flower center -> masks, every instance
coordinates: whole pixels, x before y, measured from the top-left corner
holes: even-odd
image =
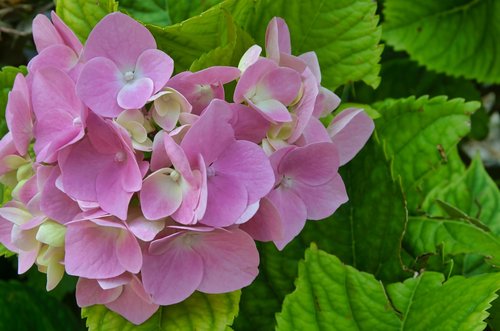
[[[207,177],[211,177],[215,176],[216,172],[214,168],[211,166],[207,168]]]
[[[288,188],[292,187],[293,183],[293,179],[289,177],[284,176],[281,182],[281,184],[284,188]]]
[[[75,126],[80,126],[82,125],[82,121],[80,117],[79,116],[75,118],[74,118],[72,123],[74,127]]]
[[[179,172],[178,172],[175,170],[174,170],[170,173],[170,177],[171,177],[173,181],[177,182],[180,178],[180,176]]]
[[[124,74],[124,78],[126,82],[129,82],[134,79],[134,72],[132,71],[128,71]]]

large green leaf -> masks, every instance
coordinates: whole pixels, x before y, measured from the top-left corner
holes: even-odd
[[[92,29],[106,14],[117,10],[118,4],[115,0],[57,0],[56,11],[58,15],[74,32],[82,42],[84,42]]]
[[[460,162],[456,155],[456,144],[470,131],[470,115],[480,107],[479,102],[466,102],[462,99],[447,100],[445,96],[430,98],[425,96],[420,98],[410,97],[406,99],[390,99],[375,104],[374,108],[378,110],[382,116],[376,120],[376,130],[381,140],[384,144],[387,155],[392,159],[392,172],[395,177],[401,177],[408,204],[409,211],[412,212],[420,208],[423,201],[429,190],[440,183],[440,177],[433,176],[442,168],[446,168],[449,161],[454,168],[460,168]],[[424,183],[428,178],[432,178],[434,182]],[[448,155],[454,158],[449,160]]]
[[[415,331],[473,331],[485,329],[484,319],[488,316],[487,310],[491,303],[497,296],[495,292],[500,289],[500,273],[486,274],[466,278],[459,276],[451,277],[446,283],[443,275],[435,272],[425,272],[417,277],[408,279],[403,283],[388,284],[386,293],[382,285],[371,275],[342,264],[339,259],[312,246],[306,253],[305,260],[299,264],[299,275],[294,292],[286,297],[282,311],[277,317],[278,331],[299,330],[320,330]]]
[[[133,17],[138,20],[144,23],[156,24],[161,26],[170,25],[171,21],[167,8],[167,0],[143,0],[139,1],[131,0],[119,0],[119,9],[124,10]]]
[[[171,331],[175,330],[182,331],[186,330],[209,331],[224,331],[232,324],[233,320],[238,313],[238,304],[240,297],[240,291],[235,291],[230,293],[210,295],[196,292],[190,297],[182,302],[175,305],[161,307],[153,316],[144,323],[138,326],[131,323],[119,315],[107,309],[105,306],[97,305],[82,309],[82,317],[86,318],[89,331]]]
[[[466,278],[459,276],[452,277],[445,282],[442,274],[431,272],[426,272],[418,277],[407,280],[403,283],[392,284],[387,287],[387,291],[394,306],[401,314],[401,326],[396,330],[427,331],[476,331],[483,330],[486,326],[484,319],[489,315],[486,310],[490,307],[490,303],[498,296],[494,293],[500,289],[500,273],[486,274]]]
[[[332,90],[346,83],[362,80],[369,85],[375,87],[379,84],[380,80],[378,75],[380,68],[379,64],[382,47],[379,43],[381,35],[381,28],[377,26],[379,18],[375,13],[377,7],[376,2],[369,0],[338,0],[334,1],[322,0],[300,1],[278,0],[264,0],[255,2],[255,8],[247,20],[243,19],[236,15],[238,21],[245,25],[249,33],[258,41],[260,45],[264,45],[265,32],[268,23],[272,17],[277,16],[285,18],[291,33],[292,51],[295,55],[310,51],[316,51],[322,69],[323,85]]]
[[[247,2],[243,1],[229,0],[210,9],[201,15],[193,17],[181,23],[165,27],[161,27],[153,25],[146,25],[155,37],[159,48],[169,54],[174,60],[175,64],[175,68],[177,72],[189,69],[192,63],[206,53],[235,41],[235,34],[237,30],[230,12],[241,18],[247,17],[251,8]],[[221,61],[226,60],[222,57]]]
[[[43,291],[39,291],[35,289],[17,282],[12,281],[10,282],[0,281],[0,320],[0,330],[33,331],[45,331],[50,330],[73,331],[82,330],[83,326],[79,319],[69,310],[67,306],[59,302],[55,299],[49,296]]]
[[[437,253],[441,248],[443,255],[456,255],[468,253],[480,254],[485,257],[490,264],[496,265],[500,265],[500,238],[494,234],[477,226],[469,221],[458,219],[430,218],[429,217],[422,216],[409,218],[405,240],[406,247],[409,247],[410,251],[414,256],[418,256],[430,253]]]
[[[337,257],[327,254],[313,246],[305,253],[305,260],[299,264],[299,276],[296,282],[296,290],[284,300],[282,312],[277,315],[277,331],[303,330],[385,330],[397,330],[400,322],[396,314],[391,308],[383,287],[372,275],[358,271],[352,267],[344,265]]]
[[[223,1],[221,0],[191,0],[187,1],[171,0],[167,0],[168,8],[170,16],[172,23],[179,23],[189,18],[200,14],[208,9],[214,5]]]
[[[384,4],[384,39],[397,50],[406,50],[412,58],[430,69],[456,76],[461,76],[487,83],[500,83],[500,49],[498,45],[498,37],[500,33],[500,24],[498,18],[500,14],[500,2],[495,0],[424,0],[412,2],[410,6],[408,1],[396,0],[386,0]]]
[[[12,88],[15,78],[18,73],[26,74],[27,72],[26,67],[22,66],[18,68],[16,67],[7,66],[0,69],[0,137],[6,134],[8,130],[5,120],[5,111],[8,99],[8,94]]]
[[[497,186],[485,170],[479,157],[475,157],[467,171],[461,176],[450,182],[436,188],[427,196],[423,206],[426,211],[432,215],[437,216],[446,216],[446,212],[440,207],[437,201],[440,200],[457,207],[468,215],[478,219],[489,227],[493,233],[500,236],[500,192]]]

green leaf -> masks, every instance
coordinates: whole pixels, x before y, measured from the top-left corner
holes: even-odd
[[[58,15],[74,32],[81,41],[84,42],[92,29],[103,17],[109,13],[116,11],[118,7],[118,3],[113,0],[57,0],[56,11]]]
[[[385,147],[388,157],[392,159],[392,171],[394,178],[401,177],[404,191],[408,201],[408,208],[411,213],[420,208],[421,204],[429,190],[440,183],[441,178],[433,176],[442,168],[448,166],[448,161],[454,169],[460,167],[460,161],[456,154],[456,144],[470,131],[470,115],[480,107],[479,102],[466,102],[462,99],[447,100],[445,96],[437,97],[430,99],[426,96],[417,99],[413,97],[398,100],[390,99],[374,104],[374,108],[378,110],[382,116],[376,120],[376,130]],[[432,182],[424,183],[427,178],[432,178]]]
[[[476,331],[483,330],[486,326],[484,320],[488,315],[487,309],[492,301],[498,296],[494,293],[500,289],[500,273],[486,274],[466,278],[459,276],[452,277],[445,282],[442,274],[431,272],[426,272],[416,278],[409,279],[402,283],[391,284],[386,289],[394,306],[402,315],[401,325],[397,330],[426,331],[454,331],[458,330],[465,331]]]
[[[129,0],[119,0],[119,9],[124,10],[135,19],[136,19],[144,23],[156,24],[161,26],[170,25],[171,22],[167,8],[167,0],[143,0],[139,1]]]
[[[395,0],[386,0],[384,4],[384,39],[397,50],[404,50],[408,52],[411,58],[430,69],[454,76],[461,76],[487,83],[500,83],[500,51],[498,47],[498,36],[500,32],[498,21],[500,14],[500,2],[493,0],[448,0],[444,1],[424,0],[413,3],[409,6],[407,1]]]
[[[440,247],[444,256],[449,254],[454,255],[469,253],[479,254],[487,257],[488,263],[495,265],[500,264],[500,238],[494,234],[485,230],[466,220],[454,219],[433,218],[422,216],[418,217],[410,217],[408,222],[407,231],[405,237],[405,247],[410,247],[411,252],[414,256],[418,256],[430,253],[437,253]]]
[[[251,8],[244,2],[239,2],[235,0],[231,0],[215,6],[201,15],[193,17],[181,23],[165,27],[161,27],[149,24],[145,26],[153,33],[158,45],[158,48],[166,52],[174,59],[176,72],[188,70],[193,62],[198,59],[203,55],[219,47],[223,47],[235,41],[234,37],[236,30],[232,16],[228,13],[233,13],[239,17],[246,17]]]
[[[337,257],[327,254],[313,246],[306,251],[305,258],[299,265],[299,276],[296,282],[296,290],[284,300],[282,312],[277,315],[277,331],[303,330],[398,330],[400,322],[396,314],[391,308],[390,303],[385,294],[383,286],[372,275],[358,271],[352,267],[344,265]]]
[[[25,66],[18,67],[6,66],[0,69],[0,137],[2,137],[6,134],[8,130],[7,125],[5,119],[5,111],[8,99],[8,94],[12,88],[15,78],[18,73],[26,74],[27,70]]]
[[[372,275],[359,271],[352,267],[342,264],[338,258],[319,250],[314,245],[306,251],[305,260],[299,264],[299,275],[294,292],[286,297],[282,312],[277,315],[277,330],[325,330],[410,331],[476,331],[484,329],[486,325],[484,321],[488,314],[487,310],[491,302],[498,296],[494,293],[500,289],[500,273],[485,274],[466,278],[460,276],[452,277],[445,283],[443,274],[432,272],[426,272],[415,278],[408,279],[403,283],[388,284],[386,293],[382,285]]]
[[[198,15],[207,10],[214,5],[215,5],[223,1],[221,0],[193,0],[187,1],[171,0],[167,0],[167,2],[171,20],[173,24],[181,22],[194,16]]]
[[[363,80],[368,85],[375,87],[379,84],[380,56],[383,48],[379,43],[381,35],[381,28],[377,25],[380,18],[376,15],[377,3],[370,0],[347,0],[327,1],[323,0],[301,1],[275,0],[263,0],[255,3],[255,8],[248,19],[237,18],[260,45],[264,45],[265,32],[269,21],[276,15],[285,19],[290,30],[292,45],[292,52],[296,55],[313,50],[317,53],[322,70],[322,85],[333,90],[342,85],[350,82]]]
[[[192,296],[182,302],[175,305],[165,306],[161,307],[153,316],[144,323],[138,326],[131,323],[119,315],[109,310],[104,305],[96,305],[82,309],[82,317],[87,319],[87,326],[90,331],[113,331],[117,330],[126,331],[169,331],[173,330],[222,331],[226,330],[232,324],[233,320],[238,313],[238,304],[240,297],[240,291],[230,292],[232,293],[218,294],[204,294],[196,291]]]
[[[495,183],[484,169],[480,157],[475,157],[467,171],[461,176],[450,182],[438,187],[429,193],[423,205],[424,209],[433,216],[447,216],[437,204],[436,200],[441,200],[457,207],[471,217],[478,219],[489,227],[493,233],[500,236],[500,191]]]
[[[8,282],[0,281],[0,305],[2,308],[0,311],[0,330],[23,330],[38,331],[55,330],[68,331],[83,330],[83,326],[80,320],[69,310],[67,306],[59,302],[55,299],[49,296],[43,291],[39,291],[15,281]]]

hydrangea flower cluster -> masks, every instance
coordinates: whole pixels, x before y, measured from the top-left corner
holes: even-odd
[[[236,290],[250,284],[258,274],[259,256],[254,241],[272,241],[280,250],[299,234],[307,219],[319,220],[329,216],[348,199],[338,168],[350,160],[366,142],[373,130],[373,121],[361,109],[346,109],[336,116],[327,129],[318,119],[333,112],[341,100],[322,86],[318,60],[314,52],[292,56],[288,27],[282,19],[274,18],[269,24],[266,35],[265,57],[261,56],[262,49],[256,44],[244,54],[238,67],[217,66],[196,72],[182,72],[172,77],[174,62],[168,55],[157,49],[155,39],[145,27],[124,14],[113,12],[97,23],[84,46],[56,14],[52,12],[52,21],[40,14],[33,22],[34,39],[39,54],[29,62],[27,77],[19,74],[9,95],[6,116],[9,132],[0,142],[0,173],[2,182],[12,188],[12,200],[0,208],[0,242],[19,256],[19,273],[24,273],[34,264],[47,275],[47,290],[53,289],[65,273],[79,277],[76,294],[79,307],[102,304],[136,324],[144,322],[162,305],[176,304],[195,292],[220,293]],[[226,97],[223,85],[237,81],[234,95]]]

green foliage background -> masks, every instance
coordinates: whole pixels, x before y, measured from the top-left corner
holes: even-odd
[[[297,55],[307,51],[316,51],[322,70],[322,84],[342,96],[343,102],[355,103],[376,115],[374,135],[354,160],[341,169],[350,200],[328,219],[308,223],[302,233],[280,253],[269,243],[260,244],[261,263],[259,276],[252,285],[238,292],[216,295],[196,293],[183,303],[162,308],[142,326],[135,326],[100,305],[81,310],[88,329],[94,331],[129,330],[334,330],[500,330],[500,302],[495,301],[500,284],[500,196],[497,182],[489,176],[499,169],[485,169],[479,156],[471,160],[460,152],[460,143],[467,139],[485,139],[488,133],[489,112],[482,107],[481,98],[491,91],[499,93],[500,78],[500,2],[493,0],[425,0],[414,2],[399,0],[374,1],[370,0],[225,0],[142,0],[57,0],[56,12],[83,41],[96,23],[109,12],[120,10],[142,22],[154,35],[160,48],[174,59],[177,71],[197,70],[214,65],[236,65],[246,49],[255,43],[263,45],[267,22],[274,16],[283,17],[288,23],[292,39],[292,52]],[[74,279],[64,280],[62,292],[52,294],[42,312],[37,304],[45,295],[37,290],[36,272],[18,280],[0,282],[1,302],[0,329],[17,324],[16,330],[76,330],[83,327],[67,307]],[[7,96],[15,75],[26,68],[4,67],[0,73],[0,111],[4,112]],[[38,322],[32,324],[21,317],[27,315]],[[0,130],[4,134],[6,127],[2,120]],[[0,254],[10,254],[2,248]]]

